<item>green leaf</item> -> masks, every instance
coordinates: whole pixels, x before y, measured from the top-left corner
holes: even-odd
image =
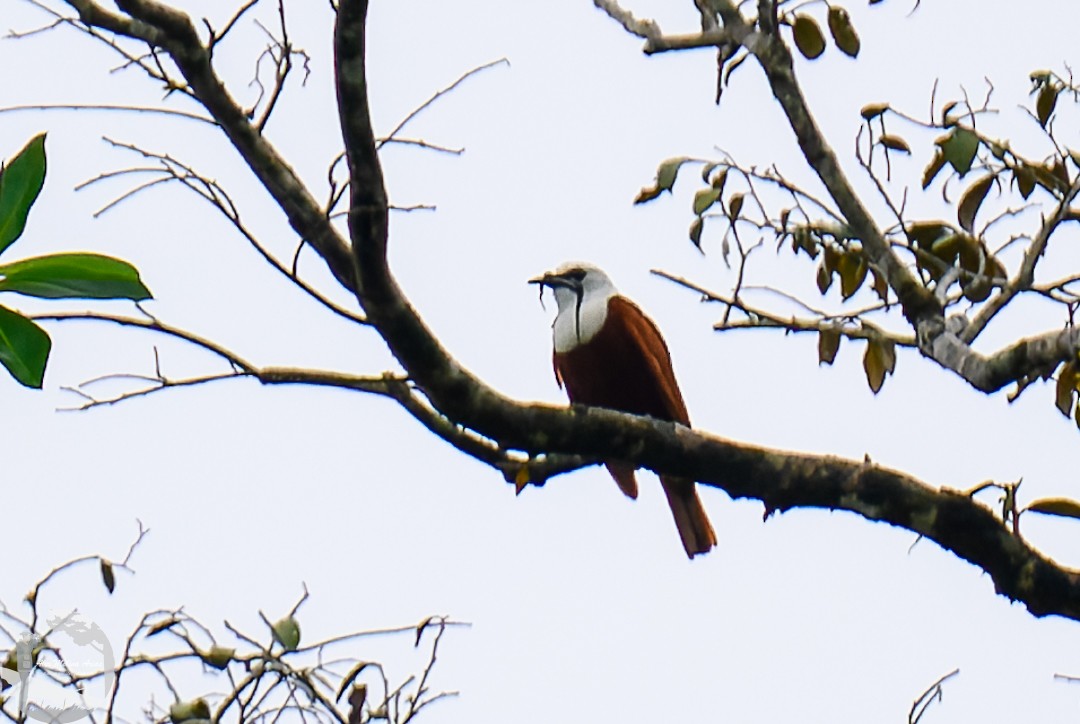
[[[860,114],[864,120],[869,121],[885,113],[890,107],[888,103],[875,103],[866,105],[861,109]]]
[[[108,592],[111,594],[115,591],[115,577],[112,563],[108,560],[104,558],[100,558],[100,568],[103,582]]]
[[[1056,106],[1058,98],[1061,88],[1054,85],[1053,83],[1048,82],[1043,84],[1039,92],[1036,102],[1036,115],[1041,127],[1045,129]]]
[[[272,630],[273,638],[279,643],[288,651],[292,651],[296,649],[300,641],[300,629],[297,621],[293,616],[288,616],[278,621],[271,626]]]
[[[911,246],[923,251],[932,252],[935,245],[941,240],[951,235],[955,235],[954,230],[947,222],[937,221],[919,221],[907,225],[905,231]],[[919,269],[930,273],[934,279],[939,279],[944,272],[941,265],[935,264],[923,255],[916,255],[916,264]]]
[[[722,188],[727,175],[728,167],[722,162],[709,162],[703,166],[701,176],[703,183],[711,183],[712,186]],[[720,171],[714,177],[713,172],[720,167]],[[710,175],[712,178],[710,182]]]
[[[1037,183],[1055,195],[1065,192],[1069,186],[1068,177],[1064,165],[1057,160],[1052,164],[1043,164],[1027,166],[1032,172]]]
[[[958,104],[956,101],[950,101],[943,106],[941,114],[941,125],[948,127],[954,126],[956,122],[956,118],[951,118],[949,114],[955,109]]]
[[[989,174],[972,184],[961,197],[958,206],[958,220],[962,228],[969,233],[973,233],[974,222],[978,211],[995,179],[995,175]]]
[[[793,25],[794,39],[797,48],[804,57],[811,60],[818,58],[825,51],[825,38],[820,28],[814,19],[807,15],[799,14],[795,16]]]
[[[978,245],[970,235],[961,233],[953,233],[941,237],[934,241],[928,250],[950,267],[954,265],[961,250],[968,249],[978,249]]]
[[[879,392],[883,384],[886,372],[884,366],[881,355],[880,347],[875,341],[871,340],[868,343],[863,359],[864,370],[870,387],[875,395]]]
[[[178,701],[172,704],[169,709],[169,715],[173,724],[180,724],[187,721],[194,720],[209,720],[211,712],[208,704],[204,699],[200,698],[195,700],[186,702]]]
[[[831,244],[823,244],[824,253],[823,260],[824,268],[831,274],[836,272],[839,268],[841,257],[843,252],[835,245]]]
[[[940,238],[951,233],[952,229],[946,221],[916,221],[907,225],[905,231],[910,243],[914,245],[927,250]]]
[[[894,343],[890,340],[882,338],[868,340],[868,344],[863,360],[864,369],[868,380],[869,386],[875,395],[879,392],[886,376],[894,371],[896,359]]]
[[[971,241],[961,246],[959,252],[960,267],[976,275],[975,277],[961,276],[960,285],[966,299],[976,303],[984,301],[992,292],[994,279],[1004,279],[1007,274],[1005,269],[1001,262],[991,254],[984,244],[978,243],[969,237],[965,238]]]
[[[725,167],[721,172],[713,176],[711,182],[711,186],[722,193],[728,176],[728,168]]]
[[[1055,156],[1048,169],[1051,174],[1060,181],[1063,192],[1068,189],[1071,183],[1068,171],[1063,159],[1059,156]]]
[[[1024,200],[1027,200],[1033,191],[1036,183],[1035,173],[1025,164],[1021,164],[1013,168],[1013,176],[1019,192]]]
[[[850,251],[841,255],[837,267],[837,271],[840,277],[842,298],[846,300],[855,294],[865,281],[868,271],[864,256],[860,251]]]
[[[723,74],[723,83],[725,87],[729,85],[731,77],[734,71],[738,69],[750,56],[749,51],[736,55],[736,57],[727,64]]]
[[[704,183],[709,183],[709,177],[713,170],[722,165],[721,162],[707,162],[703,167],[701,173],[701,178]]]
[[[362,671],[373,663],[366,661],[359,661],[345,676],[342,680],[335,694],[335,700],[340,700],[346,689],[354,683],[356,679]],[[362,683],[356,686],[363,686]]]
[[[924,171],[922,179],[922,188],[925,190],[934,180],[945,164],[945,159],[944,155],[940,149],[938,149]]]
[[[710,186],[710,187],[700,190],[695,193],[693,204],[693,211],[695,215],[700,216],[712,206],[720,198],[721,190]]]
[[[421,642],[423,633],[432,623],[435,619],[435,616],[428,616],[417,624],[414,646],[418,647]]]
[[[31,140],[0,172],[0,253],[21,236],[31,207],[36,199],[43,185],[46,171],[45,134],[40,134]]]
[[[953,167],[961,178],[970,170],[975,158],[980,142],[979,138],[972,130],[957,126],[947,134],[937,139],[936,143],[940,147],[945,160]]]
[[[1077,367],[1075,362],[1070,360],[1064,363],[1059,369],[1056,383],[1055,406],[1066,417],[1071,417],[1073,402],[1077,379]]]
[[[830,326],[821,328],[819,332],[818,346],[819,364],[833,365],[841,340],[841,336],[839,328]]]
[[[816,259],[819,253],[818,243],[811,231],[806,225],[799,225],[791,232],[792,244],[792,249],[797,255],[800,250],[805,252],[812,259]]]
[[[658,197],[662,191],[658,188],[654,186],[643,187],[635,198],[633,202],[636,205],[645,203]]]
[[[1029,74],[1029,79],[1036,87],[1040,87],[1045,84],[1051,82],[1053,75],[1052,71],[1042,69],[1033,71]]]
[[[703,228],[704,220],[702,217],[697,217],[692,222],[689,229],[689,237],[692,242],[700,251],[701,249],[701,236]]]
[[[45,331],[33,321],[12,310],[0,305],[0,362],[12,375],[16,380],[25,386],[35,388],[41,388],[46,364],[51,347],[51,340]]]
[[[178,618],[170,617],[156,623],[147,628],[145,636],[147,638],[157,635],[168,630],[181,621]]]
[[[887,149],[904,153],[911,154],[911,148],[903,138],[889,134],[884,134],[879,139],[879,143]]]
[[[663,161],[658,168],[656,179],[656,187],[661,191],[668,191],[670,192],[676,180],[678,172],[682,165],[689,160],[687,157],[678,157]]]
[[[744,201],[744,194],[738,193],[733,195],[729,198],[728,205],[728,216],[730,220],[734,222],[740,215]]]
[[[826,266],[823,259],[823,262],[818,266],[816,274],[816,283],[822,295],[826,294],[832,283],[832,273]]]
[[[642,188],[634,199],[634,204],[642,204],[653,200],[665,191],[670,192],[676,180],[680,167],[690,159],[686,157],[678,157],[664,160],[658,168],[654,185]]]
[[[889,339],[882,339],[881,341],[882,353],[887,372],[891,374],[895,371],[896,361],[896,352],[895,343]]]
[[[136,300],[148,299],[152,296],[140,279],[137,270],[128,262],[102,255],[82,253],[63,253],[30,258],[0,266],[0,291],[12,291],[41,298],[82,298],[111,299],[120,298]]]
[[[838,48],[847,55],[853,58],[858,56],[861,46],[860,40],[851,22],[850,16],[844,8],[837,6],[830,6],[828,12],[828,27]]]
[[[872,285],[873,290],[884,303],[888,304],[888,295],[889,287],[886,277],[875,268],[871,268],[872,276],[873,280]]]
[[[1053,515],[1080,519],[1080,502],[1067,498],[1055,497],[1057,498],[1047,498],[1035,500],[1024,509],[1024,512],[1034,512],[1049,515]]]
[[[235,648],[229,648],[214,644],[208,652],[200,652],[200,658],[207,664],[219,670],[225,669],[235,656]]]

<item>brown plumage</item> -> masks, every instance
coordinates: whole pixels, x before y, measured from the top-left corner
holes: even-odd
[[[602,280],[610,287],[610,292],[594,302],[606,305],[606,313],[601,312],[602,324],[590,335],[583,335],[581,318],[577,320],[577,343],[571,348],[559,351],[558,329],[553,363],[557,380],[565,389],[572,402],[593,405],[690,425],[688,413],[675,378],[667,346],[654,323],[630,300],[616,293],[605,275]],[[686,552],[689,557],[708,552],[718,540],[699,499],[693,480],[664,475],[660,479]],[[638,491],[634,465],[618,461],[608,461],[606,467],[622,491],[631,498],[636,498]],[[561,271],[544,276],[542,282],[554,286],[569,272]],[[597,268],[582,265],[569,267],[572,273],[583,268],[587,273],[604,275]],[[579,300],[588,295],[588,286],[580,286]],[[581,317],[580,305],[575,311]]]

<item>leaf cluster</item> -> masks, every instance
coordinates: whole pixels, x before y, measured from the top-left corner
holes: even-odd
[[[108,256],[90,253],[57,253],[0,264],[0,291],[47,299],[127,299],[137,301],[149,299],[151,295],[131,263]],[[42,133],[34,138],[6,164],[0,166],[0,256],[22,236],[32,207],[44,185],[46,170],[45,137]],[[41,388],[52,340],[42,327],[22,313],[6,305],[0,305],[0,362],[17,381],[27,387]]]
[[[974,108],[965,98],[947,103],[929,121],[920,121],[883,103],[866,104],[859,112],[869,135],[869,161],[859,156],[895,215],[895,223],[884,231],[890,246],[903,254],[920,283],[947,309],[962,303],[989,318],[1018,293],[1042,294],[1065,306],[1070,317],[1080,298],[1070,279],[1051,287],[1036,285],[1032,273],[1058,223],[1080,219],[1070,205],[1080,176],[1080,152],[1055,144],[1058,152],[1045,159],[1033,159],[1013,149],[1009,141],[987,135],[975,122],[985,108]],[[680,170],[688,163],[700,163],[702,185],[694,192],[689,237],[700,251],[708,221],[719,216],[725,223],[721,249],[726,262],[729,233],[743,225],[763,240],[771,236],[780,250],[786,244],[797,257],[803,255],[816,262],[814,281],[819,292],[827,301],[833,288],[838,289],[841,312],[816,312],[813,318],[784,322],[784,315],[752,307],[741,297],[744,271],[742,267],[731,297],[710,295],[727,306],[721,329],[767,326],[819,334],[819,363],[831,364],[844,337],[866,342],[863,359],[868,384],[875,394],[895,367],[897,346],[913,346],[913,337],[888,330],[889,324],[870,320],[888,315],[899,299],[884,269],[868,255],[864,242],[839,211],[787,179],[775,168],[765,171],[744,167],[729,158],[715,161],[679,157],[661,162],[655,184],[641,190],[634,202],[646,203],[673,189]],[[955,220],[911,218],[907,210],[908,188],[901,203],[892,201],[874,166],[874,152],[879,150],[888,166],[892,155],[914,156],[912,141],[887,128],[887,119],[914,128],[917,133],[936,132],[918,186],[925,192],[939,185],[943,201],[955,209]],[[1026,239],[1014,236],[1003,244],[995,240],[992,230],[1006,216],[1020,216],[1033,204],[1055,205],[1061,212],[1038,233],[1031,233],[1024,256],[1018,264],[1004,253]],[[1077,95],[1071,83],[1047,71],[1033,72],[1033,119],[1052,137],[1053,115],[1061,97]],[[1026,206],[990,216],[990,201],[1006,202],[1010,196]],[[842,311],[866,287],[877,301],[850,311]],[[733,309],[747,317],[735,325],[727,321]],[[738,176],[743,182],[737,192],[730,191],[730,178]],[[795,15],[791,19],[797,47],[800,23]],[[758,191],[757,185],[770,186],[771,196]],[[799,301],[804,310],[814,305]]]

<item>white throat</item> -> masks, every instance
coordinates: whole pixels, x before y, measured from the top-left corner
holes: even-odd
[[[576,292],[566,287],[554,287],[554,292],[558,308],[558,313],[553,324],[554,349],[556,353],[564,353],[590,341],[600,330],[606,319],[609,300],[618,293],[609,278],[601,272],[590,272],[585,282],[580,302]]]

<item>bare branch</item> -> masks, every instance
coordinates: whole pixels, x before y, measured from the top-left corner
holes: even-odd
[[[684,278],[659,270],[651,270],[654,274],[703,295],[706,301],[719,302],[748,316],[747,320],[718,322],[713,328],[719,331],[755,329],[778,329],[793,333],[830,331],[853,340],[887,339],[896,345],[913,348],[917,346],[913,335],[899,335],[884,332],[878,328],[861,325],[861,318],[873,311],[884,309],[884,305],[858,311],[832,315],[810,309],[818,317],[809,319],[792,316],[785,317],[748,304],[739,299],[718,294]],[[846,322],[854,322],[856,326],[849,326]]]
[[[101,181],[128,175],[147,173],[161,174],[161,177],[133,187],[96,212],[95,216],[99,216],[119,204],[156,185],[175,181],[196,194],[220,212],[265,261],[311,298],[337,315],[359,324],[368,324],[364,316],[337,303],[302,279],[297,272],[295,258],[291,266],[287,266],[253,235],[242,220],[238,209],[226,190],[215,181],[201,174],[192,167],[167,154],[159,154],[131,144],[104,139],[114,146],[137,153],[145,158],[157,161],[160,165],[152,167],[134,167],[101,174],[76,186],[79,190],[87,188]]]
[[[244,15],[257,4],[260,0],[248,0],[245,4],[240,7],[226,23],[220,32],[215,31],[206,23],[210,38],[208,45],[211,54],[217,44],[221,42],[230,32]]]
[[[255,127],[213,70],[210,49],[202,42],[187,15],[153,0],[126,0],[118,4],[126,16],[111,12],[91,0],[64,0],[78,11],[81,21],[91,29],[98,28],[146,43],[153,48],[165,51],[183,74],[190,91],[217,121],[242,157],[286,214],[290,223],[300,236],[317,249],[338,281],[348,290],[354,287],[353,262],[346,243],[330,223],[304,184],[269,142]]]
[[[182,110],[145,106],[118,105],[106,104],[25,104],[1,107],[0,114],[13,113],[27,111],[43,111],[56,110],[79,111],[109,111],[130,112],[142,114],[157,114],[189,120],[193,120],[213,126],[219,125],[213,119],[203,115]]]
[[[412,121],[441,98],[454,90],[471,77],[480,73],[485,70],[501,65],[510,66],[509,62],[505,57],[478,66],[464,73],[449,85],[438,91],[402,119],[386,137],[376,142],[376,148],[378,149],[391,142],[410,142],[408,141],[396,141],[398,134]]]
[[[627,32],[649,41],[661,35],[661,31],[656,22],[650,19],[640,19],[636,17],[629,11],[624,9],[614,0],[594,0],[594,5],[620,24]]]
[[[336,33],[340,109],[351,176],[350,231],[358,263],[361,299],[370,318],[409,374],[440,413],[511,448],[590,455],[605,459],[625,460],[720,487],[733,496],[763,500],[768,512],[803,506],[851,510],[872,520],[887,520],[933,540],[988,572],[1000,593],[1023,600],[1035,615],[1051,612],[1080,618],[1080,575],[1049,562],[1006,528],[988,508],[950,490],[932,488],[903,474],[869,463],[795,454],[735,443],[682,427],[602,409],[573,406],[570,412],[542,405],[520,405],[496,393],[460,366],[432,335],[403,296],[387,266],[387,202],[370,122],[362,57],[367,5],[363,0],[341,0]],[[849,220],[856,215],[842,192],[833,195]],[[810,149],[822,153],[820,138],[807,144]],[[909,300],[930,292],[904,292]],[[822,163],[819,156],[807,151],[812,162]],[[778,85],[792,81],[779,77]]]
[[[322,256],[342,284],[355,291],[368,320],[384,339],[408,376],[362,382],[392,396],[444,439],[496,467],[514,465],[530,479],[537,461],[622,460],[722,488],[734,497],[761,500],[769,513],[801,506],[851,511],[868,519],[885,521],[923,535],[986,571],[1001,594],[1023,601],[1034,615],[1056,614],[1080,619],[1080,575],[1048,560],[1028,545],[989,508],[954,490],[933,487],[902,473],[867,462],[798,454],[742,444],[668,423],[602,409],[517,403],[484,384],[452,357],[424,323],[394,279],[387,262],[389,205],[370,114],[365,63],[367,0],[339,0],[335,28],[335,74],[349,177],[348,243],[340,237],[295,175],[242,113],[210,66],[207,50],[186,16],[153,0],[116,0],[125,17],[105,11],[89,0],[68,0],[88,23],[146,42],[178,66],[188,87],[213,116],[286,214],[300,238]],[[971,351],[947,330],[940,303],[901,260],[858,199],[811,116],[793,74],[791,54],[777,35],[764,36],[744,20],[732,2],[712,0],[722,18],[724,31],[758,58],[795,132],[806,159],[820,177],[851,232],[896,293],[924,353],[940,361],[951,351],[936,345],[949,340],[972,360]],[[968,371],[983,384],[997,383],[1020,369],[1027,371],[1076,344],[1070,333],[1025,341],[993,357],[996,366]],[[262,700],[253,689],[245,705],[259,707]],[[253,376],[268,372],[249,366],[244,371]],[[289,381],[305,376],[289,370]]]
[[[910,710],[908,720],[909,724],[918,724],[928,707],[935,701],[941,701],[943,697],[942,690],[942,685],[948,680],[959,674],[959,669],[955,669],[940,678],[925,691],[914,701]]]
[[[380,148],[385,145],[392,144],[415,146],[424,149],[452,155],[459,155],[463,154],[465,149],[461,147],[448,147],[430,143],[421,139],[399,138],[388,138],[382,138],[377,140],[377,144]]]

